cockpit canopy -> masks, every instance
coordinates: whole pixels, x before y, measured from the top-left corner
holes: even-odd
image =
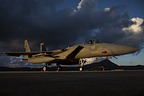
[[[87,44],[93,44],[100,43],[104,43],[98,40],[90,40],[85,43]]]

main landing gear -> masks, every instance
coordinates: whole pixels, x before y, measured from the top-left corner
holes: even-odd
[[[46,72],[47,68],[47,66],[44,66],[43,69],[44,72]]]
[[[46,72],[48,68],[47,66],[50,64],[46,63],[45,64],[44,68],[43,66],[43,71]]]
[[[43,68],[43,72],[49,71],[48,70],[48,66],[51,64],[48,63],[47,62]],[[57,66],[57,71],[56,69],[57,72],[61,70],[63,68],[59,65],[61,64],[56,64]]]
[[[62,68],[59,63],[58,65],[57,63],[57,72],[61,70]]]

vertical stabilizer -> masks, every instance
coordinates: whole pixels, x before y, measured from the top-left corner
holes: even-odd
[[[26,51],[27,52],[31,52],[28,42],[28,40],[25,40],[24,43],[24,47]],[[24,55],[24,59],[29,59],[31,57],[28,55]]]
[[[40,52],[42,52],[47,51],[45,46],[44,43],[40,43]]]
[[[27,39],[26,41],[25,39],[24,43],[24,47],[26,51],[27,52],[31,52]]]

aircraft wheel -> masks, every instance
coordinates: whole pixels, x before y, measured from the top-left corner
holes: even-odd
[[[57,72],[62,70],[61,66],[58,66],[57,71]]]
[[[60,64],[57,64],[57,72],[62,70],[62,66],[61,68]]]
[[[47,67],[45,65],[43,68],[44,73],[45,72],[46,72]]]
[[[57,72],[61,69],[58,67],[57,70]]]
[[[79,69],[80,72],[83,70],[81,66]]]

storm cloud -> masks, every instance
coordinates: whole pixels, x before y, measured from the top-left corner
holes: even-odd
[[[124,44],[127,45],[136,46],[143,45],[144,41],[144,32],[143,19],[141,18],[138,19],[134,18],[130,18],[125,6],[123,5],[115,6],[111,8],[105,8],[104,10],[98,11],[96,7],[96,0],[82,0],[78,3],[76,8],[61,7],[66,1],[64,0],[32,0],[0,0],[0,34],[1,32],[0,39],[0,46],[1,50],[7,50],[11,51],[22,50],[23,46],[23,40],[28,39],[33,50],[38,50],[40,41],[44,41],[48,49],[53,49],[65,47],[78,43],[82,43],[83,42],[91,39],[96,40],[100,40],[104,42]],[[142,29],[136,33],[134,29],[138,29]],[[138,20],[141,19],[141,21]]]

